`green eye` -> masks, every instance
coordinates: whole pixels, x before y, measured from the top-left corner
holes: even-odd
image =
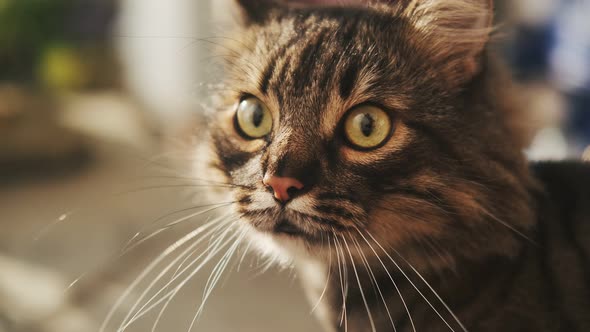
[[[392,122],[390,117],[386,112],[379,108],[374,106],[361,106],[348,113],[345,120],[344,129],[347,140],[353,145],[362,149],[369,149],[378,147],[388,139],[392,129]]]
[[[236,125],[239,132],[248,138],[253,139],[261,138],[268,135],[272,129],[272,117],[270,112],[266,106],[258,99],[254,97],[248,97],[239,103],[236,113]]]

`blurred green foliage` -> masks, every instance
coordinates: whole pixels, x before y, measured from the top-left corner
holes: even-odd
[[[107,61],[109,49],[108,40],[110,27],[115,13],[114,0],[0,0],[0,82],[16,82],[34,86],[43,85],[60,88],[76,87],[89,83],[93,72],[101,71],[90,67],[96,65],[96,61],[92,57],[103,58]],[[96,53],[96,49],[104,54],[89,54],[89,49]]]
[[[30,82],[35,80],[36,66],[48,45],[55,43],[63,43],[67,40],[65,21],[71,7],[72,0],[0,0],[0,81],[12,80]]]

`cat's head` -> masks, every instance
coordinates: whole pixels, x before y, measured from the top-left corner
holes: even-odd
[[[506,103],[486,50],[490,33],[493,9],[490,1],[475,0],[382,1],[377,3],[325,6],[284,4],[269,0],[239,0],[245,19],[241,31],[227,47],[227,76],[219,108],[212,122],[212,140],[216,156],[214,165],[235,188],[231,190],[240,221],[281,247],[302,247],[310,253],[320,253],[342,241],[358,242],[365,249],[367,240],[408,254],[429,259],[511,252],[517,236],[530,224],[528,175],[517,134],[509,127]]]

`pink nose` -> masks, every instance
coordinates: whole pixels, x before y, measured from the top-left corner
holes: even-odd
[[[266,174],[263,179],[263,184],[268,187],[272,188],[275,198],[283,203],[289,201],[291,197],[290,196],[289,191],[294,192],[303,189],[304,185],[298,180],[294,178],[273,176],[268,174]]]

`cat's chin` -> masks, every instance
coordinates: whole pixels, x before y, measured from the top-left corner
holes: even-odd
[[[248,235],[255,249],[263,256],[274,262],[280,266],[292,266],[295,261],[300,257],[304,257],[309,256],[309,251],[308,246],[305,246],[304,239],[298,236],[289,235],[289,234],[261,231],[250,225]]]
[[[275,222],[274,222],[272,227],[268,228],[261,228],[253,226],[257,233],[258,232],[264,233],[279,241],[292,241],[304,244],[309,247],[312,246],[321,246],[322,242],[325,242],[324,236],[313,233],[299,226],[292,221],[286,218],[282,218]]]
[[[293,224],[290,220],[286,219],[282,219],[277,223],[272,232],[273,233],[279,235],[284,235],[292,237],[305,237],[306,235],[301,228],[300,228]]]
[[[326,231],[319,227],[317,222],[312,218],[318,218],[306,213],[289,208],[281,207],[277,205],[273,205],[270,207],[256,207],[253,212],[246,210],[240,210],[236,211],[241,215],[243,221],[249,225],[255,231],[260,232],[284,240],[294,240],[304,242],[308,245],[319,245],[327,239]]]
[[[262,229],[251,224],[246,227],[249,228],[248,235],[259,252],[282,265],[290,265],[295,261],[302,259],[308,259],[313,257],[320,258],[323,256],[325,250],[320,236],[314,236],[307,233],[303,230],[286,220],[281,220],[271,229],[266,228]]]

